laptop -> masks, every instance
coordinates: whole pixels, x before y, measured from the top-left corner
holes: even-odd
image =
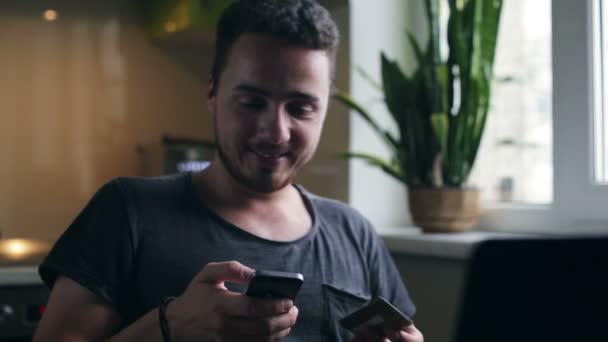
[[[608,236],[598,237],[541,238],[516,240],[506,239],[485,241],[476,247],[469,264],[465,282],[460,315],[457,321],[454,342],[554,342],[558,341],[579,342],[608,342]]]

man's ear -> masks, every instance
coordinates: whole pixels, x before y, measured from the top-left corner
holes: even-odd
[[[215,114],[213,110],[217,107],[215,105],[217,90],[217,84],[215,80],[211,75],[208,80],[207,97],[207,108],[210,113]]]

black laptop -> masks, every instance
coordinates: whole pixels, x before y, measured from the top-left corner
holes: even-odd
[[[580,237],[510,240],[490,240],[482,243],[474,250],[469,266],[454,342],[554,342],[558,341],[579,342],[608,342],[608,236],[600,237]]]

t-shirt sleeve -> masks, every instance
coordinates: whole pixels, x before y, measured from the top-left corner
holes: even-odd
[[[404,284],[402,276],[396,266],[382,238],[372,230],[371,232],[373,241],[371,251],[372,255],[370,259],[371,263],[370,267],[372,271],[371,287],[374,295],[383,297],[398,308],[405,314],[410,317],[414,316],[416,312],[416,308]]]
[[[59,275],[67,277],[100,296],[118,308],[126,292],[124,288],[130,273],[132,259],[133,243],[130,220],[126,206],[117,181],[111,181],[101,188],[58,240],[39,267],[39,274],[46,285],[51,289]]]

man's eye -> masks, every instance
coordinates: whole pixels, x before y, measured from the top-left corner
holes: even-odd
[[[302,103],[292,103],[294,104],[290,104],[287,106],[287,110],[291,115],[300,117],[303,116],[307,116],[315,112],[315,106],[314,106],[310,104]]]
[[[266,103],[264,100],[258,99],[248,98],[238,99],[237,103],[242,107],[249,110],[253,110],[258,111],[263,109],[266,107]]]

